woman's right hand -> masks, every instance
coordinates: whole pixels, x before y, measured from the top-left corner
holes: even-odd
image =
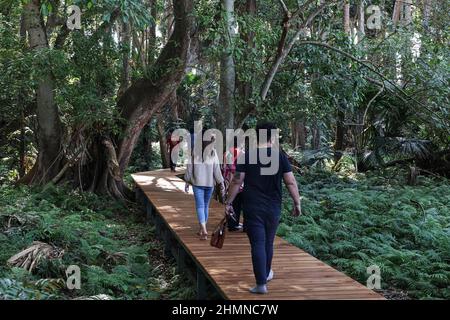
[[[189,191],[189,185],[187,182],[185,185],[185,192],[188,193]]]

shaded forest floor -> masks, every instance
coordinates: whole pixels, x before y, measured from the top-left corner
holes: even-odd
[[[292,243],[362,283],[366,285],[369,275],[366,269],[372,265],[379,266],[381,275],[381,292],[388,298],[399,299],[418,298],[422,299],[433,298],[450,299],[450,180],[425,177],[421,176],[417,186],[406,186],[407,172],[395,167],[382,172],[362,174],[336,174],[319,170],[309,172],[298,178],[300,192],[303,198],[304,215],[298,219],[289,216],[291,205],[290,200],[285,198],[282,221],[278,234]]]
[[[195,293],[188,281],[177,274],[174,262],[163,254],[162,244],[155,239],[153,226],[146,224],[140,212],[134,207],[126,207],[122,204],[90,194],[83,194],[60,187],[32,188],[27,187],[17,188],[2,186],[0,192],[0,299],[73,299],[82,297],[96,299],[192,299]],[[64,250],[62,257],[54,259],[42,259],[30,273],[21,268],[7,265],[7,259],[31,245],[33,241],[41,241],[54,246],[56,251]],[[65,288],[66,277],[65,272],[68,265],[79,265],[81,273],[81,290],[69,290]]]

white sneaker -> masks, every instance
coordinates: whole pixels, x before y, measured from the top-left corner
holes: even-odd
[[[274,275],[274,273],[272,269],[271,269],[268,276],[267,277],[267,281],[271,281],[273,279]]]

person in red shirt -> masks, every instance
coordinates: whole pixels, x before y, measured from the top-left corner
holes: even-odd
[[[168,134],[166,143],[167,145],[169,155],[170,167],[171,171],[174,172],[176,171],[176,163],[178,158],[178,154],[174,154],[175,159],[174,160],[176,161],[173,161],[172,156],[172,152],[175,147],[176,146],[182,141],[182,137],[173,134],[174,129],[171,129]]]
[[[224,153],[223,172],[223,176],[225,180],[225,188],[228,188],[231,182],[236,171],[236,166],[238,157],[243,153],[243,148],[240,146],[238,146],[237,139],[235,136],[233,146],[228,150]],[[227,220],[228,230],[232,232],[235,231],[239,231],[244,228],[240,222],[240,217],[242,209],[242,199],[241,193],[243,189],[243,185],[241,185],[238,193],[233,203],[234,216],[227,216]]]

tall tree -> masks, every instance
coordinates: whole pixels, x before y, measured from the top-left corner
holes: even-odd
[[[350,24],[350,5],[347,0],[344,4],[343,11],[343,28],[345,33],[349,35],[350,35],[351,31]]]
[[[365,34],[365,0],[360,0],[358,4],[358,42],[362,41],[363,38]]]
[[[117,196],[122,196],[125,189],[123,182],[123,178],[125,170],[128,165],[131,155],[142,128],[147,124],[153,114],[164,105],[179,85],[185,73],[186,65],[192,32],[193,20],[193,0],[173,1],[174,23],[173,30],[169,39],[150,71],[150,78],[140,79],[134,82],[118,101],[118,107],[125,124],[122,135],[117,140],[117,163],[118,169],[110,171],[107,185],[110,192]]]
[[[241,124],[243,120],[243,116],[247,115],[249,110],[255,109],[254,103],[251,99],[253,95],[253,82],[255,79],[253,78],[249,81],[240,79],[239,74],[236,74],[236,84],[238,96],[239,106],[235,111],[235,124],[237,125]],[[244,59],[248,59],[251,50],[255,47],[255,43],[254,39],[255,33],[251,30],[244,30],[244,28],[240,29],[241,34],[241,38],[245,41],[246,47],[244,50]],[[255,17],[257,10],[257,0],[247,0],[245,3],[245,8],[241,8],[240,14],[244,14],[250,17]]]
[[[26,166],[25,162],[26,154],[25,128],[25,113],[22,109],[20,117],[20,137],[19,160],[19,177],[21,178],[25,175],[26,171]],[[22,45],[25,46],[26,44],[26,31],[25,18],[23,13],[20,19],[20,37]],[[23,105],[23,93],[19,91],[18,100],[18,106]]]
[[[234,40],[236,24],[234,16],[234,0],[222,0],[225,28],[223,38],[223,51],[220,63],[220,85],[217,115],[217,128],[221,130],[234,128],[234,109],[235,101],[234,97],[235,91],[235,67],[233,55]]]
[[[169,168],[170,166],[170,156],[168,149],[167,140],[167,136],[165,128],[165,123],[163,115],[159,114],[157,117],[157,125],[159,142],[162,167],[165,168]]]
[[[401,15],[400,13],[401,13],[402,4],[403,0],[395,0],[393,10],[392,17],[392,21],[395,27],[397,25],[400,19]]]
[[[340,99],[334,99],[336,110],[336,120],[335,139],[333,147],[334,149],[334,157],[335,165],[341,159],[343,152],[345,144],[344,138],[345,138],[345,103]],[[351,37],[350,20],[350,4],[346,1],[343,7],[343,30],[347,36],[349,42]]]
[[[120,85],[117,96],[120,97],[125,91],[129,87],[131,79],[130,54],[131,44],[131,26],[129,22],[123,22],[119,24],[120,28],[120,41],[122,53],[122,71]]]
[[[280,5],[284,13],[284,16],[282,20],[282,31],[279,39],[275,56],[265,76],[259,91],[259,103],[262,104],[266,101],[270,88],[277,73],[296,43],[303,35],[307,33],[307,29],[310,28],[317,16],[327,8],[336,4],[337,0],[322,1],[314,6],[312,10],[309,7],[316,2],[312,1],[307,1],[298,7],[296,11],[292,13],[283,0],[279,0]],[[246,112],[240,116],[241,120],[240,126],[250,114],[255,111],[257,106],[256,105],[251,109],[245,110]],[[292,32],[294,30],[293,35],[289,36]]]
[[[54,99],[54,80],[52,74],[47,70],[41,70],[43,71],[37,82],[36,95],[37,106],[36,111],[38,126],[38,147],[39,151],[37,161],[34,167],[31,182],[40,183],[44,184],[52,180],[58,173],[61,169],[61,164],[63,160],[62,145],[62,135],[63,131],[58,108]],[[45,27],[41,18],[41,0],[30,0],[24,6],[24,16],[25,26],[28,36],[28,44],[31,50],[38,52],[43,52],[49,48]]]
[[[423,0],[423,25],[425,30],[427,31],[429,30],[431,11],[431,0]]]
[[[115,125],[114,131],[108,132],[108,128],[86,132],[82,129],[64,133],[59,116],[58,109],[54,101],[54,82],[50,73],[46,73],[40,78],[36,92],[37,102],[37,115],[39,126],[39,156],[33,170],[27,176],[38,182],[55,182],[65,177],[74,180],[81,188],[107,194],[117,198],[122,198],[130,195],[123,181],[124,174],[140,133],[155,112],[161,109],[179,85],[184,76],[192,32],[193,20],[193,0],[173,1],[174,21],[170,37],[155,62],[147,72],[145,77],[135,80],[119,98],[116,108],[120,118]],[[24,5],[24,9],[30,48],[37,51],[49,48],[40,8],[41,4],[39,0],[33,0]],[[64,159],[64,154],[61,150],[63,135],[72,134],[71,140],[82,140],[88,142],[83,147],[82,159]],[[111,14],[109,21],[101,25],[91,36],[92,43],[97,43],[100,36],[111,32],[110,26],[121,13],[120,9],[115,9]],[[67,36],[63,26],[55,42],[62,47]],[[100,122],[97,127],[103,127]],[[22,182],[28,182],[26,178]],[[60,38],[61,33],[65,36]]]
[[[304,120],[292,120],[291,123],[292,145],[292,146],[295,150],[298,146],[301,150],[305,150],[306,148],[306,137],[307,131]]]
[[[150,9],[153,20],[153,22],[149,29],[149,40],[147,53],[148,57],[148,65],[152,65],[154,63],[155,59],[155,55],[157,47],[156,31],[157,11],[157,0],[149,0],[150,5]]]

